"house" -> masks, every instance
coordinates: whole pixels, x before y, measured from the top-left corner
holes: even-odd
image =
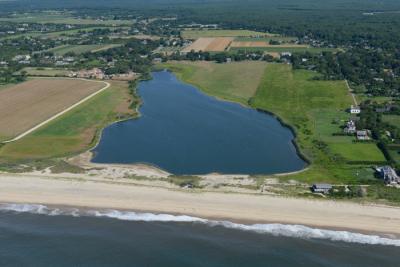
[[[69,75],[69,77],[86,78],[104,79],[105,78],[105,74],[104,73],[101,69],[97,68],[94,68],[90,70],[81,70],[77,72],[71,72]]]
[[[356,132],[357,138],[357,140],[363,141],[370,140],[369,134],[369,130],[360,130]]]
[[[384,180],[385,184],[389,185],[393,185],[400,184],[400,178],[392,167],[388,166],[384,166],[376,168],[376,170],[382,179]]]
[[[357,114],[361,113],[361,111],[360,107],[351,105],[350,109],[349,110],[351,114]]]
[[[379,107],[375,108],[375,110],[377,113],[381,113],[390,112],[392,108],[392,105],[386,105],[383,107]]]
[[[315,193],[319,193],[328,194],[332,189],[332,185],[328,184],[313,184],[313,186],[311,188],[312,192]]]
[[[348,134],[352,134],[356,133],[356,126],[354,121],[353,120],[349,120],[346,124],[346,127],[344,129],[344,133]]]
[[[14,57],[13,60],[14,61],[29,60],[31,59],[31,56],[29,55],[18,55]]]
[[[162,58],[154,58],[153,61],[155,63],[162,63]]]
[[[279,55],[282,57],[291,57],[292,55],[292,53],[290,52],[283,52]]]

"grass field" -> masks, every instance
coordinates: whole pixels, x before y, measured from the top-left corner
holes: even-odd
[[[255,96],[250,103],[254,107],[270,111],[276,114],[295,129],[297,136],[297,142],[300,149],[307,158],[311,159],[313,163],[308,171],[288,177],[310,182],[320,181],[349,183],[369,180],[373,178],[372,174],[359,177],[360,170],[367,167],[360,165],[348,165],[346,161],[385,161],[383,155],[374,143],[365,144],[353,143],[351,137],[331,136],[340,131],[339,124],[333,123],[333,119],[344,122],[347,117],[345,110],[351,103],[351,98],[348,94],[344,81],[319,81],[311,80],[315,73],[302,70],[293,71],[290,65],[270,64],[266,69],[265,75]]]
[[[91,94],[104,87],[106,84],[99,82],[92,82],[80,80],[64,79],[34,79],[4,89],[0,91],[0,137],[4,140],[18,135],[26,131]]]
[[[31,67],[27,67],[21,70],[22,71],[26,71],[27,75],[30,76],[39,76],[54,77],[58,77],[67,76],[68,75],[70,71],[65,69],[47,68],[39,68]]]
[[[112,86],[103,92],[96,96],[59,118],[53,121],[42,128],[20,140],[3,146],[0,150],[0,161],[49,158],[68,155],[86,150],[95,144],[102,128],[112,122],[123,117],[131,116],[135,113],[129,109],[131,98],[127,83],[112,81]]]
[[[122,46],[119,44],[103,44],[99,45],[64,45],[52,48],[46,51],[52,52],[57,55],[64,55],[70,52],[72,52],[76,54],[81,54],[87,52],[98,52],[98,51],[110,49],[115,47]]]
[[[383,121],[384,121],[394,126],[400,127],[400,115],[383,115],[382,117]]]
[[[0,40],[5,39],[13,39],[23,37],[36,37],[40,36],[42,38],[56,38],[61,36],[66,35],[66,36],[75,34],[79,32],[89,32],[98,29],[112,29],[115,27],[107,26],[90,26],[83,28],[75,29],[60,31],[49,32],[45,33],[41,32],[30,32],[12,35],[7,36],[5,37],[1,37]]]
[[[284,52],[290,52],[294,53],[297,52],[301,52],[320,53],[326,51],[334,52],[338,50],[337,49],[331,48],[324,48],[304,47],[284,47],[277,45],[276,46],[264,47],[232,47],[228,50],[233,52],[241,50],[248,52],[256,52],[260,51],[265,52],[275,52],[279,53]]]
[[[280,36],[278,35],[275,36],[263,37],[258,38],[250,37],[237,37],[236,36],[235,41],[242,42],[248,42],[261,41],[269,43],[271,41],[277,41],[286,43],[291,42],[297,41],[299,39],[295,37]]]
[[[271,48],[277,48],[288,49],[295,48],[293,49],[307,48],[311,48],[307,45],[291,44],[286,44],[272,45],[267,42],[263,41],[256,41],[252,40],[254,41],[235,41],[231,43],[230,47],[233,48],[266,48],[264,49]]]
[[[115,25],[132,24],[133,21],[125,20],[105,20],[83,19],[75,18],[71,16],[71,14],[56,12],[38,12],[34,13],[22,14],[17,14],[11,17],[5,18],[0,18],[0,22],[3,21],[18,23],[42,23],[69,24],[92,25]]]
[[[182,63],[177,62],[164,64],[163,66],[173,71],[182,80],[192,84],[200,88],[206,93],[226,100],[235,101],[247,105],[248,100],[255,94],[259,83],[263,75],[266,63],[262,62],[243,62],[227,64],[219,64],[208,62],[190,62]]]
[[[186,39],[197,39],[203,37],[241,37],[260,36],[271,36],[270,34],[266,33],[252,31],[246,30],[185,30],[181,32],[181,36]]]

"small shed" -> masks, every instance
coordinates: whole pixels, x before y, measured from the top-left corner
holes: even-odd
[[[311,188],[312,192],[315,193],[319,193],[328,194],[331,189],[332,189],[332,185],[328,184],[313,184],[313,186]]]

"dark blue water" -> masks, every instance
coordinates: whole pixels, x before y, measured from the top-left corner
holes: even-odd
[[[324,266],[338,267],[351,266],[370,267],[375,266],[396,267],[400,266],[400,248],[391,246],[369,245],[285,237],[229,229],[219,226],[214,227],[197,223],[145,222],[135,222],[104,218],[89,217],[55,216],[8,212],[1,211],[0,216],[0,266],[142,266],[184,267],[201,266],[207,267],[264,266],[276,266],[280,267],[295,266],[305,266],[309,267]]]
[[[142,116],[136,120],[131,120],[114,124],[104,130],[99,145],[94,149],[95,155],[93,162],[100,163],[150,163],[175,174],[202,174],[214,172],[230,174],[266,174],[295,171],[304,168],[305,163],[298,155],[292,142],[293,134],[288,128],[284,127],[272,116],[232,103],[218,100],[204,94],[195,88],[179,81],[172,73],[164,71],[153,73],[153,79],[140,83],[138,90],[143,102],[140,112]]]

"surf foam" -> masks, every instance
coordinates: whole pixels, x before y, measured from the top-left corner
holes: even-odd
[[[159,214],[149,213],[140,213],[129,211],[124,211],[112,210],[106,211],[88,210],[51,208],[43,205],[29,204],[0,204],[0,211],[7,212],[27,213],[38,214],[53,216],[59,215],[80,216],[86,216],[103,217],[121,220],[132,221],[155,222],[172,222],[195,223],[199,223],[207,225],[211,227],[223,227],[231,229],[260,233],[261,234],[270,234],[275,236],[279,236],[310,239],[323,239],[332,241],[373,245],[388,245],[400,247],[400,239],[392,239],[383,237],[376,235],[369,235],[345,231],[341,231],[313,228],[302,225],[278,224],[255,224],[251,225],[241,224],[225,221],[210,220],[184,215]]]

